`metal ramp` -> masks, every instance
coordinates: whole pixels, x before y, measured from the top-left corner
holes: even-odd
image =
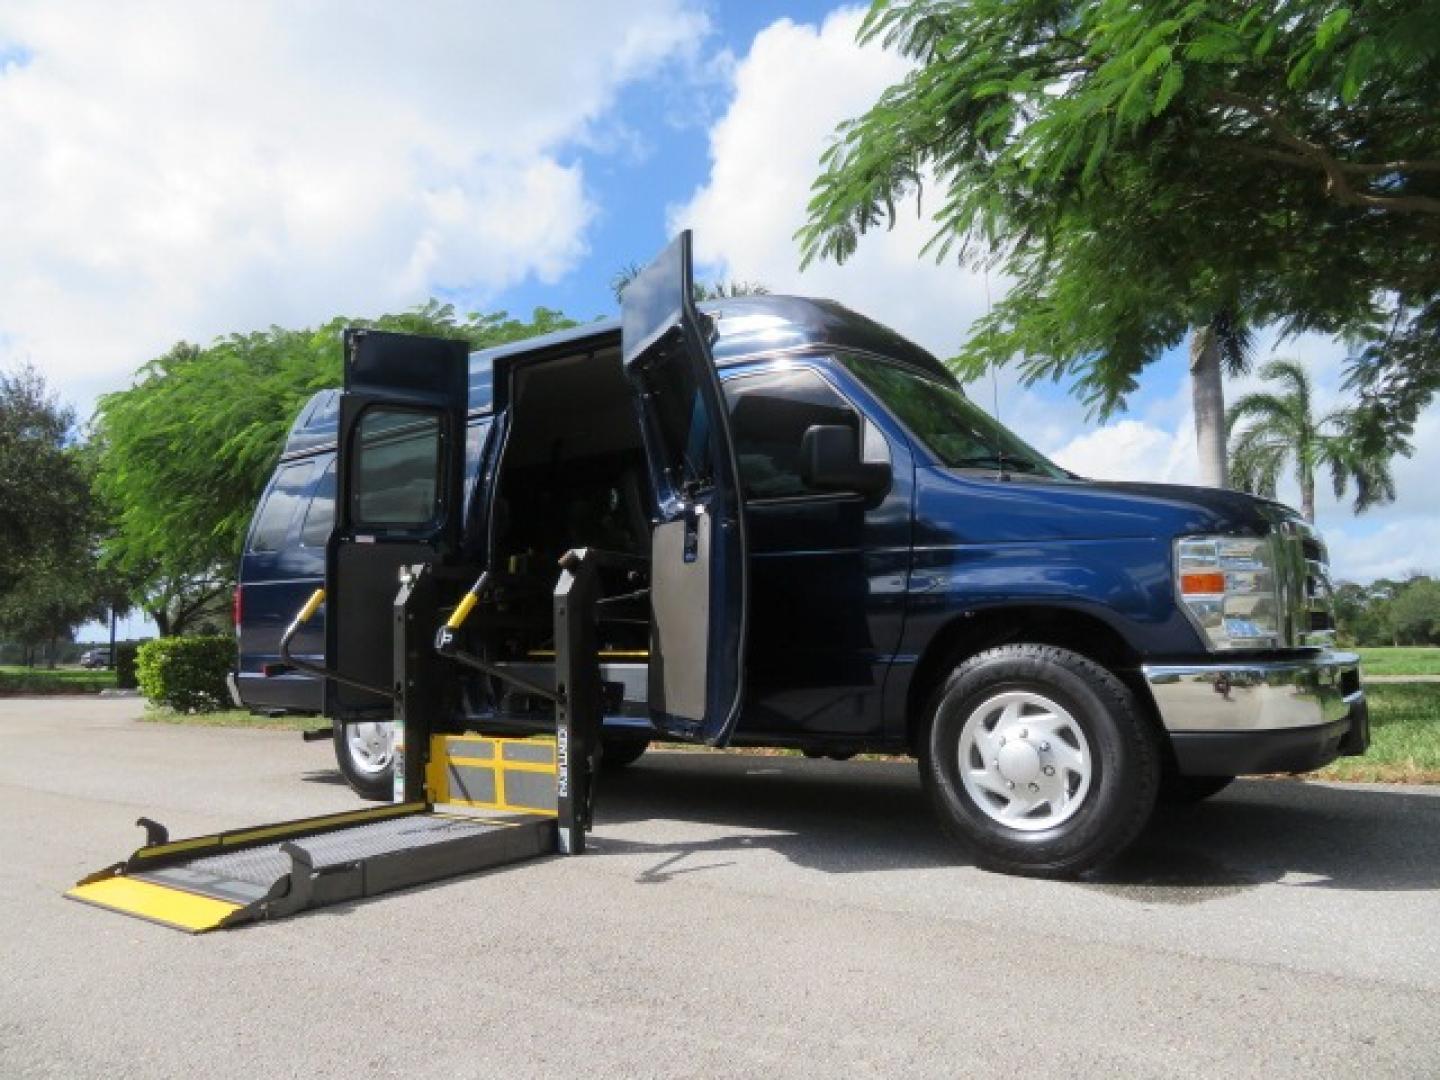
[[[87,877],[66,893],[69,898],[194,933],[292,915],[310,908],[343,903],[557,852],[558,840],[554,805],[555,739],[504,740],[455,737],[433,739],[432,775],[470,779],[451,804],[404,803],[171,841],[162,826],[141,818],[150,841],[125,860]],[[509,756],[522,768],[507,768]],[[550,807],[542,805],[548,788]]]

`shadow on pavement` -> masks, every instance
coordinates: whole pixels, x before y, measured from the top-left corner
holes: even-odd
[[[597,812],[599,826],[656,821],[723,827],[735,832],[696,841],[647,842],[600,836],[593,846],[602,852],[655,854],[660,860],[641,874],[640,881],[659,882],[731,863],[725,856],[753,850],[771,850],[798,865],[830,874],[970,865],[970,858],[941,835],[923,795],[913,764],[882,762],[831,763],[768,757],[694,755],[654,752],[627,770],[602,776]],[[1085,887],[1145,903],[1193,904],[1282,879],[1292,886],[1388,891],[1440,889],[1440,797],[1412,792],[1325,786],[1278,780],[1243,780],[1207,802],[1183,808],[1161,807],[1134,847],[1117,862],[1087,877]]]

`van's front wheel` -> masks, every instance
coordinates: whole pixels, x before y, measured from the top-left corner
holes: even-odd
[[[1133,841],[1153,811],[1161,768],[1157,736],[1127,687],[1110,672],[1078,654],[1050,645],[1007,645],[978,654],[958,666],[937,694],[919,750],[922,779],[945,830],[975,851],[981,864],[1008,872],[1042,876],[1073,876],[1106,862]]]
[[[334,723],[334,742],[338,766],[343,776],[355,792],[363,798],[374,801],[390,801],[393,795],[394,745],[394,724],[387,721],[343,724],[337,719]]]

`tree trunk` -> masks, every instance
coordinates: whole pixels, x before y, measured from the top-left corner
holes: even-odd
[[[1190,369],[1192,384],[1192,403],[1196,432],[1200,483],[1204,486],[1226,489],[1229,485],[1227,470],[1224,395],[1219,342],[1211,327],[1194,328],[1190,343]]]
[[[148,609],[148,613],[156,624],[158,636],[163,638],[171,635],[170,620],[168,610],[164,605],[153,609]]]
[[[1315,522],[1315,485],[1313,472],[1307,468],[1302,470],[1300,480],[1301,502],[1302,513],[1306,521],[1312,524]]]

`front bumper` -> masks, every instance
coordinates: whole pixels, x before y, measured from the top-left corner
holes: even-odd
[[[1298,772],[1318,768],[1338,756],[1363,754],[1369,743],[1368,707],[1360,680],[1358,655],[1351,653],[1327,652],[1299,659],[1218,661],[1201,664],[1145,665],[1142,670],[1171,741],[1182,775],[1236,775],[1259,772]]]

